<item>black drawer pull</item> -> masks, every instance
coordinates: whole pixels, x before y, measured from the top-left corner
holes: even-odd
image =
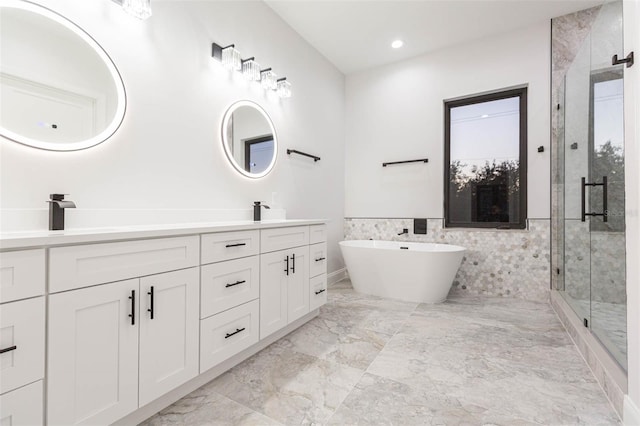
[[[236,331],[232,333],[227,333],[225,337],[225,339],[226,339],[245,330],[244,326],[243,328],[239,329],[236,329]]]
[[[150,319],[153,320],[154,318],[154,286],[150,286],[150,291],[146,294],[150,295],[150,308],[146,311],[150,312]]]
[[[318,262],[326,259],[326,257],[322,257],[315,259],[316,262]]]
[[[227,244],[226,247],[227,248],[243,246],[246,246],[246,243],[236,243],[234,244]]]
[[[12,351],[17,349],[17,346],[13,345],[15,346],[13,346],[6,348],[0,349],[0,354],[1,354]]]
[[[326,289],[321,289],[323,290],[316,291],[315,294],[318,295],[326,291]]]
[[[232,287],[237,285],[242,284],[246,282],[246,280],[242,280],[234,283],[229,283],[224,286],[227,288]]]
[[[131,325],[135,325],[135,290],[131,290],[131,296],[129,296],[129,298],[131,301],[131,314],[127,315],[131,318]]]

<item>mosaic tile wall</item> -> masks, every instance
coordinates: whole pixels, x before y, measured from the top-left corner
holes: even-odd
[[[452,293],[478,295],[513,297],[538,301],[547,301],[549,296],[550,268],[550,220],[530,220],[528,230],[443,229],[442,219],[428,219],[427,235],[413,235],[413,219],[372,219],[346,218],[344,231],[346,240],[363,239],[445,243],[463,246],[467,249],[460,268],[453,284]],[[404,227],[409,229],[410,235],[397,236]]]

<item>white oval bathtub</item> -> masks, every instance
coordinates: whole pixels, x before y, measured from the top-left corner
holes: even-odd
[[[458,246],[445,244],[365,240],[352,240],[339,243],[353,287],[356,292],[420,303],[436,303],[443,302],[447,296],[462,260],[466,248]]]

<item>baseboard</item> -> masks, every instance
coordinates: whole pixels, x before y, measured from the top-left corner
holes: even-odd
[[[625,395],[624,403],[624,407],[623,422],[625,426],[640,426],[640,410],[636,404],[629,398],[629,395]]]
[[[127,425],[138,424],[165,408],[197,389],[201,387],[227,371],[298,328],[318,315],[320,310],[316,309],[252,346],[206,371],[200,374],[188,382],[171,391],[148,404],[140,408],[114,423],[114,425],[124,426]]]
[[[327,284],[330,285],[334,284],[346,278],[348,278],[348,275],[346,267],[327,274]]]

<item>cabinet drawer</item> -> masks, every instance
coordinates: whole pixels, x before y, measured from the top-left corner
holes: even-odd
[[[43,295],[45,290],[45,249],[38,249],[36,250],[31,250],[8,252],[0,253],[0,303],[8,302],[36,296]]]
[[[270,229],[261,230],[261,252],[264,253],[281,250],[289,248],[297,247],[309,244],[309,226],[298,226],[296,227],[290,227]]]
[[[260,235],[258,230],[252,231],[226,232],[202,235],[201,244],[201,258],[203,264],[222,261],[255,255],[259,254],[259,241]]]
[[[310,311],[318,308],[323,305],[327,302],[327,278],[326,274],[325,274],[310,278]]]
[[[326,274],[327,270],[327,243],[320,243],[318,244],[314,244],[310,246],[310,277],[314,277],[322,274]]]
[[[310,225],[310,244],[314,244],[328,241],[327,240],[327,228],[325,224],[321,224],[317,225]]]
[[[244,304],[201,321],[200,334],[200,373],[205,371],[258,342],[259,338],[259,300],[254,301]]]
[[[56,292],[98,284],[111,282],[196,266],[199,264],[199,236],[194,236],[122,242],[54,248],[50,250],[50,266],[49,277],[50,292]]]
[[[201,318],[205,318],[231,308],[258,298],[259,294],[259,256],[250,257],[207,265],[201,266]]]
[[[32,426],[43,425],[43,381],[36,382],[0,396],[0,406],[1,410],[0,417],[0,423],[3,425],[20,426]]]
[[[6,392],[43,378],[44,374],[45,328],[45,302],[43,297],[5,304],[0,307],[0,350],[12,349],[0,355],[0,393]]]

